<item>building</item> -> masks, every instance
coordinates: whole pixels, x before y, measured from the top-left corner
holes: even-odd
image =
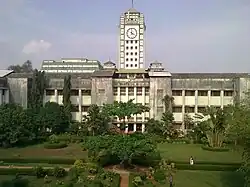
[[[63,83],[65,75],[70,74],[72,81],[71,99],[73,106],[72,115],[74,120],[81,121],[84,114],[87,114],[88,109],[91,104],[96,104],[101,105],[105,103],[112,103],[115,101],[121,101],[125,102],[132,98],[136,102],[150,107],[150,112],[148,112],[126,119],[129,123],[127,131],[145,131],[145,122],[150,118],[160,119],[164,110],[164,106],[162,100],[165,95],[174,96],[174,105],[172,109],[175,120],[175,127],[185,131],[184,116],[187,112],[191,117],[197,113],[201,113],[206,106],[213,106],[222,108],[234,102],[234,98],[240,98],[244,97],[244,93],[250,89],[250,75],[246,73],[172,73],[167,71],[160,62],[156,61],[151,63],[149,67],[145,68],[144,48],[145,40],[145,30],[144,15],[132,8],[120,16],[120,22],[119,33],[120,37],[119,52],[120,53],[118,66],[113,62],[109,61],[104,63],[102,67],[98,61],[90,61],[86,59],[63,59],[59,62],[51,61],[44,61],[42,65],[42,71],[45,71],[48,82],[44,97],[44,102],[51,101],[62,104],[62,95]],[[32,74],[10,73],[3,74],[0,80],[0,87],[4,92],[4,97],[6,102],[18,103],[25,107],[27,107]],[[113,122],[119,124],[118,118]]]
[[[99,61],[95,60],[91,60],[84,58],[63,58],[59,61],[51,60],[45,60],[42,62],[41,71],[45,71],[47,73],[93,73],[94,71],[103,69],[101,64]]]

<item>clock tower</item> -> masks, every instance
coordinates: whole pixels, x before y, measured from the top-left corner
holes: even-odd
[[[120,18],[119,33],[120,36],[119,41],[119,68],[126,69],[135,69],[144,68],[144,35],[146,28],[144,19],[144,15],[133,8],[130,8],[127,12],[123,13]]]

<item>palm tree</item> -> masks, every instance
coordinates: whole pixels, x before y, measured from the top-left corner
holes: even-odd
[[[202,114],[196,114],[195,117],[197,120],[198,124],[206,135],[206,136],[208,140],[209,146],[214,147],[221,147],[224,140],[226,128],[227,128],[226,120],[226,116],[224,110],[220,108],[218,109],[217,109],[213,107],[207,107],[204,113]]]

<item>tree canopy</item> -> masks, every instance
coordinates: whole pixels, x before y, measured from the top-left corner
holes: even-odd
[[[32,62],[29,60],[28,60],[21,65],[11,65],[6,69],[11,70],[12,70],[17,73],[32,73],[34,70],[32,66]]]

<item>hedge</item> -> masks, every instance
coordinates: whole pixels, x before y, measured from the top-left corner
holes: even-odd
[[[231,149],[224,147],[217,147],[213,148],[215,147],[211,147],[204,145],[201,146],[201,147],[203,150],[217,152],[227,152]]]
[[[66,143],[61,142],[59,143],[46,143],[44,144],[44,148],[49,149],[59,149],[64,148],[68,146]]]
[[[73,165],[76,159],[72,158],[59,158],[61,157],[55,158],[43,158],[45,157],[39,158],[23,158],[17,157],[19,158],[0,158],[0,162],[7,163],[38,163],[55,164],[72,165]],[[83,160],[85,163],[85,160],[84,159],[80,159]]]
[[[183,170],[195,170],[212,171],[234,171],[238,170],[240,166],[234,165],[201,165],[193,164],[195,165],[185,164],[177,164],[175,165],[176,169]]]
[[[33,168],[0,168],[0,175],[17,175],[17,174],[21,175],[36,176],[35,169]],[[53,173],[54,169],[52,168],[50,169],[44,169],[46,172],[48,176],[53,176]]]
[[[240,162],[222,162],[206,161],[195,161],[194,159],[194,164],[197,165],[215,165],[230,166],[235,166],[239,167],[243,164]],[[181,161],[167,160],[167,163],[182,164],[189,164],[189,161]]]

